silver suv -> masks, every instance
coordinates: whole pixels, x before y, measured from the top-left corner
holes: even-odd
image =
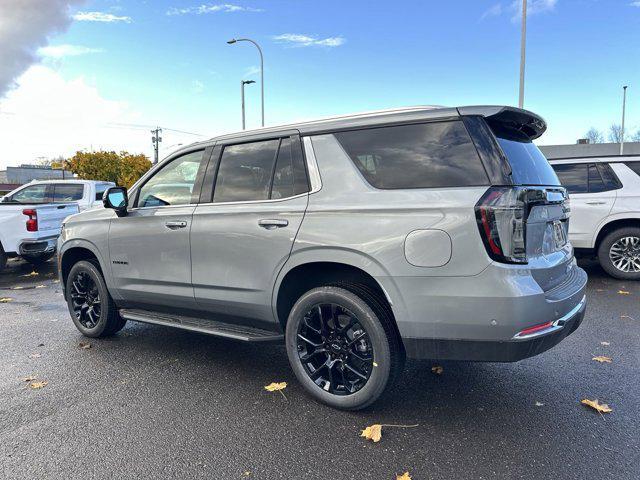
[[[532,141],[545,131],[546,123],[534,113],[509,107],[483,106],[452,108],[419,107],[327,119],[222,136],[184,148],[154,167],[129,190],[114,186],[104,194],[105,208],[70,216],[59,239],[59,271],[71,317],[82,334],[96,338],[118,332],[128,320],[168,326],[249,342],[284,342],[294,373],[311,396],[334,407],[359,410],[375,401],[400,376],[406,358],[509,362],[536,355],[555,345],[578,327],[584,315],[586,275],[576,264],[567,235],[569,211],[565,190],[551,167]]]

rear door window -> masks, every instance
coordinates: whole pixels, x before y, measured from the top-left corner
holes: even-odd
[[[501,131],[495,132],[499,145],[507,158],[511,166],[513,183],[517,185],[547,185],[554,186],[560,184],[558,177],[549,163],[546,158],[534,143],[526,136],[515,131],[506,131]]]
[[[78,201],[82,199],[84,190],[84,184],[53,184],[53,203],[68,203]]]
[[[588,164],[557,164],[553,166],[553,168],[557,174],[561,184],[572,194],[579,193],[587,193],[588,191],[589,174],[588,169]]]
[[[265,200],[269,199],[271,182],[279,144],[279,139],[233,145],[225,147],[221,158],[215,185],[213,202],[235,202]]]
[[[334,133],[335,136],[361,173],[372,186],[382,189],[404,189],[476,186],[489,184],[487,175],[469,135],[461,120],[420,124],[384,127]]]

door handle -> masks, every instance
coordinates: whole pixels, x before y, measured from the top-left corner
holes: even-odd
[[[181,229],[179,228],[184,228],[188,225],[186,221],[168,221],[164,223],[166,227],[172,230]]]
[[[587,205],[604,205],[607,203],[603,201],[593,201],[591,202],[586,202]]]
[[[288,226],[288,220],[282,219],[262,219],[258,221],[258,225],[263,228],[270,230],[277,228],[280,228]]]

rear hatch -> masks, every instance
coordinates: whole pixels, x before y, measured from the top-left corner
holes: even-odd
[[[570,279],[574,251],[568,241],[568,232],[570,208],[567,194],[547,160],[532,140],[539,137],[546,130],[546,125],[540,117],[524,110],[505,108],[492,115],[485,116],[485,120],[498,144],[495,154],[499,155],[506,181],[491,188],[483,197],[476,208],[479,225],[489,253],[496,260],[508,263],[527,264],[533,276],[544,292],[549,292]]]

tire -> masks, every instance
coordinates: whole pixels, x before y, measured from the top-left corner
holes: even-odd
[[[118,314],[117,308],[107,289],[103,276],[98,267],[97,262],[87,261],[79,261],[71,269],[66,281],[67,302],[70,314],[77,329],[85,336],[95,338],[113,335],[123,328],[127,321]]]
[[[358,410],[369,406],[393,386],[404,366],[404,350],[394,325],[390,310],[375,292],[362,285],[342,283],[312,289],[301,296],[293,307],[289,315],[285,335],[287,352],[291,366],[298,380],[313,398],[335,408],[347,410]],[[353,325],[342,335],[338,332],[348,325]],[[324,331],[320,318],[320,311],[325,323]],[[336,328],[336,317],[340,328]]]
[[[598,248],[598,258],[601,265],[606,272],[612,277],[623,280],[640,280],[640,227],[624,227],[610,233],[603,239]],[[618,261],[614,262],[614,260],[622,259],[622,262]]]
[[[35,266],[38,266],[48,261],[54,256],[54,252],[49,253],[40,254],[32,255],[22,255],[22,258],[26,261]]]

